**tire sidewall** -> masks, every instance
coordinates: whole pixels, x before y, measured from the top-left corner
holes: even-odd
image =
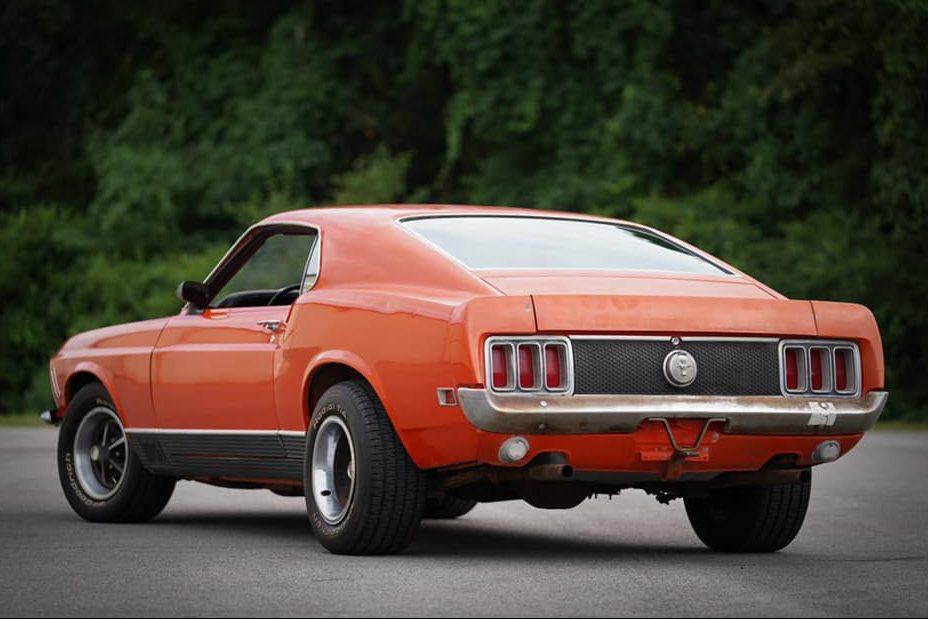
[[[318,539],[325,547],[334,552],[344,551],[348,546],[348,541],[356,538],[364,525],[365,506],[369,503],[371,479],[371,462],[369,456],[370,450],[360,417],[353,403],[350,391],[341,385],[335,385],[323,394],[312,415],[306,441],[304,459],[304,488],[307,511],[312,528]],[[349,431],[354,451],[354,490],[346,514],[337,524],[330,524],[323,519],[316,504],[312,482],[312,459],[316,436],[321,425],[326,419],[335,415],[344,422]]]
[[[65,495],[69,503],[78,514],[86,519],[96,521],[109,521],[117,519],[126,511],[133,498],[131,490],[137,483],[142,470],[141,464],[133,452],[127,436],[127,463],[123,478],[117,492],[107,499],[99,500],[91,497],[82,489],[75,470],[74,440],[80,423],[91,410],[100,407],[107,408],[115,414],[125,428],[124,422],[106,391],[101,385],[92,384],[84,387],[75,395],[68,407],[59,432],[57,452],[59,479]]]

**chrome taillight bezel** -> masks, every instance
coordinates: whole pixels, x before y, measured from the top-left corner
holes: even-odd
[[[539,342],[529,341],[527,342],[520,342],[515,345],[516,353],[516,360],[515,367],[517,375],[516,379],[516,383],[519,389],[525,391],[536,391],[544,384],[544,377],[542,373],[544,369],[545,362],[542,358],[543,352],[542,346]],[[522,353],[523,349],[529,351],[532,372],[534,379],[532,385],[526,388],[522,384]]]
[[[573,356],[570,340],[565,336],[492,336],[487,338],[484,344],[484,371],[486,389],[500,395],[512,394],[563,395],[571,395],[574,389]],[[509,380],[505,388],[496,388],[493,384],[492,348],[498,345],[508,346],[510,350]],[[545,350],[552,345],[561,348],[562,354],[560,358],[565,384],[559,388],[548,388],[546,376],[547,372]],[[520,370],[519,347],[532,346],[536,351],[535,360],[535,380],[532,388],[522,388],[520,384]]]
[[[834,364],[837,350],[848,350],[850,354],[852,369],[847,374],[846,379],[850,386],[842,390],[837,388],[837,375],[836,370],[833,374],[836,394],[845,395],[860,395],[861,390],[862,374],[859,350],[856,346],[846,345],[836,345],[831,352],[831,363]]]
[[[486,378],[487,386],[496,392],[510,392],[515,390],[518,385],[517,362],[517,353],[515,345],[511,342],[507,341],[498,341],[487,345],[485,349],[486,365]],[[500,346],[506,349],[507,377],[507,384],[503,387],[496,387],[492,371],[492,349],[496,346]]]
[[[779,353],[780,357],[781,391],[793,395],[798,395],[806,393],[809,389],[810,371],[810,360],[808,356],[808,350],[804,347],[796,345],[781,345]],[[795,350],[797,355],[797,385],[796,389],[790,389],[787,380],[787,354],[789,350]]]
[[[859,348],[855,342],[841,340],[790,339],[792,340],[781,340],[778,347],[780,386],[782,395],[792,397],[860,397],[861,391],[862,374]],[[850,352],[852,369],[847,374],[848,387],[841,391],[836,388],[835,350],[845,350]],[[786,353],[787,349],[796,349],[798,353],[798,388],[793,390],[788,389],[786,378]],[[812,353],[816,349],[822,351],[822,369],[823,377],[821,389],[814,389],[811,381]]]

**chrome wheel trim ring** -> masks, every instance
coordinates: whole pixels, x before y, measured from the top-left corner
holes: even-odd
[[[339,416],[331,415],[320,424],[315,436],[312,453],[312,493],[317,510],[324,521],[331,525],[338,525],[348,513],[354,495],[356,475],[355,464],[355,453],[350,432],[345,422]]]
[[[128,445],[124,428],[114,411],[104,406],[99,406],[89,411],[81,421],[75,434],[73,446],[74,470],[80,489],[91,498],[100,501],[108,500],[119,490],[123,483],[128,462]]]

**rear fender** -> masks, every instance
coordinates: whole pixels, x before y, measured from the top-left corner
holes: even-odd
[[[346,350],[326,350],[313,357],[306,369],[302,381],[302,400],[304,408],[304,419],[307,429],[312,412],[309,408],[310,396],[310,388],[314,377],[320,368],[332,363],[336,363],[349,367],[360,375],[371,387],[381,402],[385,401],[383,396],[384,390],[381,381],[366,362],[358,355]]]
[[[859,345],[862,369],[862,393],[884,387],[884,359],[880,333],[875,317],[869,309],[862,305],[847,303],[820,301],[811,301],[813,309],[819,337],[831,339],[852,339]]]

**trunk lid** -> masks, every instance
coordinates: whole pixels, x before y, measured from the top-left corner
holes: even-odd
[[[646,333],[684,335],[691,334],[729,334],[767,336],[816,336],[815,321],[810,302],[768,298],[764,299],[727,297],[661,296],[619,295],[542,294],[532,295],[538,331],[572,333],[591,332]]]
[[[616,273],[578,272],[565,276],[564,272],[547,272],[485,271],[478,274],[486,281],[507,295],[530,294],[533,300],[537,329],[544,332],[587,333],[605,332],[628,333],[782,336],[816,336],[816,323],[810,302],[788,300],[745,276],[697,276],[656,273]]]

